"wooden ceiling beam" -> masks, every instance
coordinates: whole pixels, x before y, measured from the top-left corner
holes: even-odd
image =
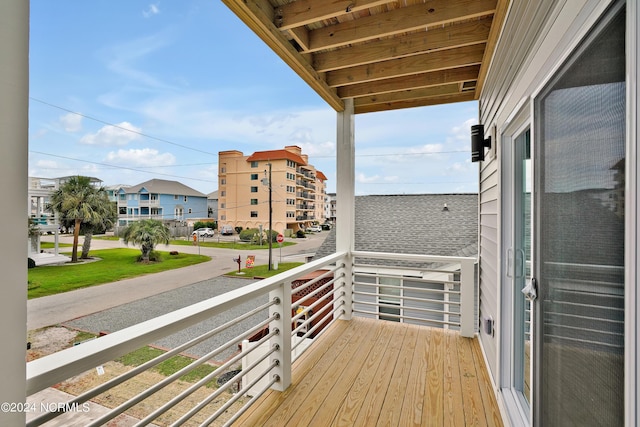
[[[476,80],[479,72],[480,66],[476,65],[462,68],[437,71],[383,80],[372,83],[366,83],[346,86],[338,88],[338,94],[342,99],[349,98],[354,98],[405,90],[409,90],[419,88],[423,88],[452,83],[459,83]]]
[[[309,32],[310,52],[329,49],[379,38],[451,23],[494,14],[497,0],[459,0],[455,2],[448,0],[433,0],[427,3],[395,9],[388,12],[373,15],[317,29]]]
[[[382,103],[391,103],[401,101],[405,101],[444,96],[456,95],[461,93],[459,84],[455,83],[444,85],[425,88],[407,90],[357,98],[353,100],[355,106],[363,106]]]
[[[422,107],[434,105],[439,105],[451,103],[474,101],[475,99],[473,91],[454,95],[410,100],[384,103],[372,104],[361,106],[354,106],[354,110],[355,114],[359,114],[392,110],[409,108]]]
[[[324,75],[316,72],[306,58],[301,55],[273,23],[273,7],[268,0],[221,0],[233,12],[259,37],[295,72],[331,106],[337,111],[344,111],[344,103],[337,95],[336,90],[328,87],[324,79]]]
[[[402,57],[433,51],[477,44],[486,42],[491,28],[491,19],[478,20],[450,26],[422,31],[401,37],[384,39],[330,51],[314,53],[312,63],[317,72],[324,72]]]
[[[275,25],[282,30],[285,30],[310,24],[316,22],[375,7],[397,1],[395,0],[336,0],[332,1],[320,0],[297,0],[285,5],[279,6],[274,9]]]
[[[456,68],[472,65],[481,64],[485,45],[473,45],[459,48],[440,51],[398,59],[333,71],[326,73],[326,82],[331,87],[335,87],[378,80],[410,75],[433,71]]]

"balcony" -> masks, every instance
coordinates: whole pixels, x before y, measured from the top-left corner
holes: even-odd
[[[213,298],[28,363],[27,368],[27,391],[30,396],[78,375],[94,374],[96,367],[179,331],[195,331],[183,343],[158,357],[80,393],[62,407],[68,411],[29,414],[27,426],[40,425],[59,416],[58,422],[83,416],[73,409],[92,399],[101,402],[117,387],[134,381],[147,370],[179,353],[193,356],[193,363],[146,387],[101,415],[86,421],[86,425],[101,425],[135,407],[141,424],[176,425],[187,423],[229,425],[283,425],[287,422],[297,425],[369,425],[376,420],[394,425],[406,425],[404,421],[440,425],[501,425],[500,416],[475,333],[475,301],[474,258],[443,257],[365,252],[341,252],[316,260],[268,279],[258,281]],[[214,360],[221,360],[216,370],[152,405],[148,402],[187,373]],[[228,382],[213,388],[206,384],[227,374]],[[225,316],[231,320],[223,324],[219,319],[236,309],[242,314]],[[198,398],[188,405],[193,395]]]

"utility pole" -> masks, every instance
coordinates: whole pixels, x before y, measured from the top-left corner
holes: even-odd
[[[272,269],[272,164],[267,162],[268,168],[268,175],[266,184],[268,185],[269,197],[268,207],[269,211],[269,219],[268,242],[268,270],[271,271]],[[267,171],[264,172],[267,173]]]

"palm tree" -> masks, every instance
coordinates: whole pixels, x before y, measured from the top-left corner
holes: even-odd
[[[100,217],[99,222],[88,221],[82,223],[81,231],[84,235],[84,239],[82,247],[81,259],[85,259],[89,258],[89,253],[93,234],[97,232],[103,232],[113,226],[117,219],[117,212],[115,204],[109,200],[107,193],[102,188],[98,190],[98,196],[97,200],[99,203],[94,209],[99,213]]]
[[[136,245],[140,245],[142,254],[141,259],[144,262],[148,262],[151,253],[157,244],[161,243],[168,244],[170,240],[171,236],[169,229],[161,221],[153,219],[144,219],[132,223],[124,230],[123,237],[124,244],[131,242]]]
[[[78,257],[77,253],[80,228],[83,223],[92,224],[97,224],[104,221],[105,209],[104,202],[110,203],[103,188],[97,188],[92,185],[90,178],[82,176],[77,176],[71,178],[52,194],[50,203],[48,209],[58,213],[61,221],[66,223],[73,222],[74,228],[74,233],[72,253],[72,262],[77,262]]]

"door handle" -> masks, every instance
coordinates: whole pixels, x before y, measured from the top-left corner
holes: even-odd
[[[523,278],[525,275],[526,270],[525,269],[525,253],[523,249],[517,249],[516,252],[515,277],[518,278]]]
[[[508,278],[513,278],[513,273],[512,271],[513,267],[513,258],[514,252],[512,248],[507,249],[507,269],[506,274]]]
[[[534,301],[537,297],[537,281],[536,279],[532,277],[529,282],[521,291],[529,301]]]

